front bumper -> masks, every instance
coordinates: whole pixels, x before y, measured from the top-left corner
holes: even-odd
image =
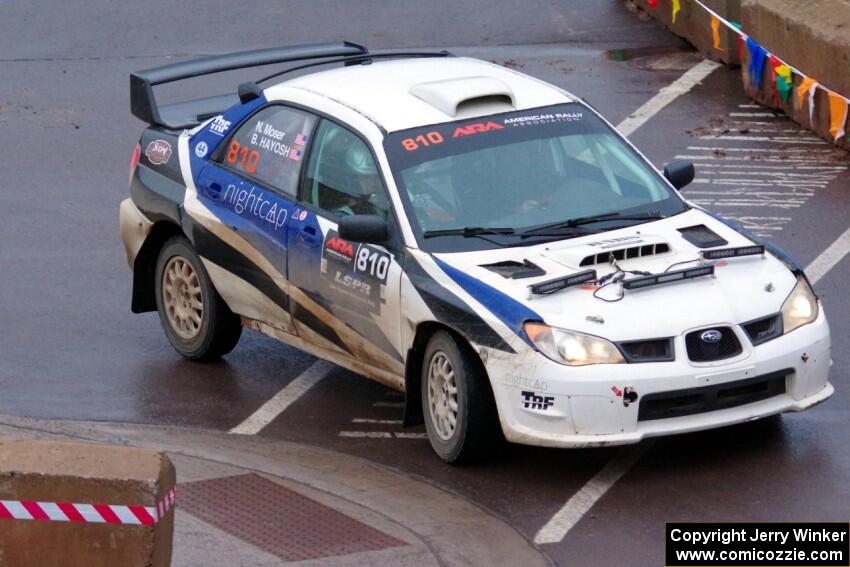
[[[558,447],[586,447],[637,443],[644,438],[696,431],[740,423],[780,413],[802,411],[830,397],[835,390],[827,380],[831,364],[829,327],[822,307],[817,321],[759,346],[753,347],[739,328],[735,327],[745,351],[732,359],[700,364],[687,361],[683,336],[676,337],[676,360],[672,362],[602,365],[569,367],[556,363],[533,351],[516,354],[489,353],[486,364],[490,375],[504,433],[509,441],[525,444]],[[719,386],[785,371],[785,392],[762,400],[733,407],[663,419],[638,419],[641,400],[649,394]],[[624,392],[634,391],[638,397],[633,403],[624,403]]]

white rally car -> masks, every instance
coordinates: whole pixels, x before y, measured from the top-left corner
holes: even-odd
[[[830,337],[826,316],[802,270],[786,254],[717,216],[690,204],[676,191],[694,179],[692,163],[668,164],[663,175],[589,105],[559,88],[487,62],[440,53],[373,53],[348,42],[246,52],[176,64],[131,74],[132,113],[149,123],[133,156],[129,198],[120,205],[121,231],[134,277],[132,311],[158,311],[167,336],[180,355],[204,360],[230,352],[246,326],[406,393],[405,423],[425,423],[434,451],[447,462],[463,461],[481,452],[501,432],[511,442],[558,447],[582,447],[634,443],[647,437],[706,429],[807,408],[829,397]],[[240,85],[237,94],[159,106],[154,86],[208,73],[282,62],[306,73],[262,90],[255,82]]]

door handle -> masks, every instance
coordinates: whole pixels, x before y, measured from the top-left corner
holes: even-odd
[[[320,242],[320,238],[315,228],[311,226],[307,226],[302,228],[298,236],[301,241],[309,245],[316,245]]]

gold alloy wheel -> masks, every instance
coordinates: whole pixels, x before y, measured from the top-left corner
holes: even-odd
[[[458,412],[457,395],[457,387],[455,379],[455,373],[450,360],[444,352],[438,350],[431,359],[428,371],[428,397],[430,417],[435,431],[440,439],[444,441],[450,440],[456,429]]]
[[[204,307],[202,291],[198,275],[188,260],[180,255],[170,258],[163,272],[162,281],[162,302],[171,328],[182,340],[193,340],[200,333]]]

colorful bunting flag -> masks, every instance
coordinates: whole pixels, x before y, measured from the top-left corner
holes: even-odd
[[[672,0],[672,24],[676,22],[677,15],[681,8],[680,4],[680,0]]]
[[[751,38],[747,38],[747,46],[750,52],[749,77],[750,85],[757,90],[760,86],[767,51]]]
[[[799,74],[801,78],[800,84],[796,87],[799,108],[802,108],[806,93],[808,96],[810,125],[814,125],[815,100],[819,83],[813,78],[803,75],[766,50],[754,40],[744,33],[740,23],[723,20],[698,0],[694,1],[710,13],[714,48],[721,51],[726,51],[721,45],[720,26],[721,22],[738,33],[738,54],[741,61],[745,59],[744,44],[748,48],[750,56],[748,71],[750,86],[756,89],[760,88],[766,58],[770,60],[771,80],[775,102],[778,107],[780,98],[783,104],[787,103],[794,88],[794,75]],[[845,128],[850,112],[850,99],[840,94],[824,89],[828,94],[830,113],[830,132],[836,141],[848,133]],[[672,8],[672,20],[674,24],[681,7],[680,0],[671,0]],[[658,6],[658,0],[646,0],[653,9]]]
[[[801,83],[797,88],[799,102],[799,106],[802,108],[804,96],[808,91],[809,97],[809,106],[810,126],[814,126],[814,117],[815,97],[818,86],[818,82],[814,79],[810,77],[804,77]]]
[[[845,132],[844,126],[847,120],[848,114],[848,100],[836,93],[828,92],[830,111],[830,133],[833,137],[835,141],[844,136]]]
[[[658,5],[658,0],[647,0],[647,3],[649,7],[653,9],[657,9]]]
[[[817,84],[816,80],[810,77],[803,76],[800,84],[797,88],[798,106],[802,108],[805,95]]]
[[[720,46],[721,39],[720,36],[720,21],[717,16],[712,14],[711,19],[711,27],[713,35],[714,49],[722,51],[726,50]]]
[[[791,68],[772,54],[771,53],[770,58],[774,79],[774,92],[776,97],[781,99],[782,103],[787,103],[788,99],[793,88],[793,80]]]

